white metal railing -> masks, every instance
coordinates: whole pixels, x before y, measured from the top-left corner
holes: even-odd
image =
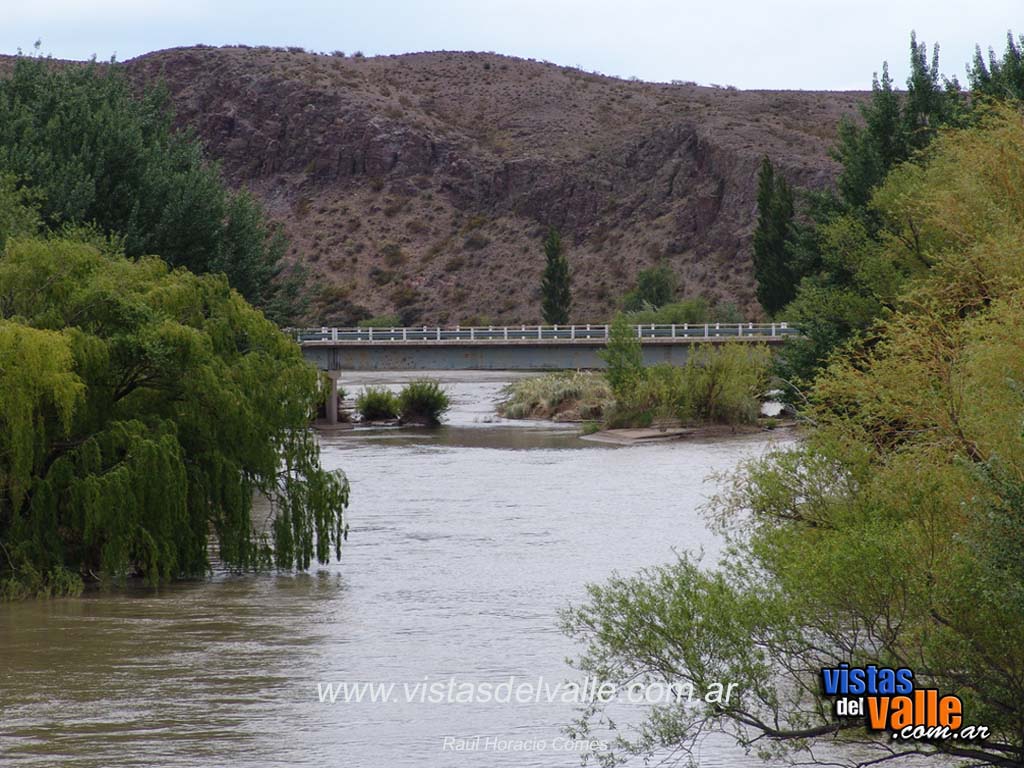
[[[287,329],[301,343],[340,344],[377,343],[394,342],[398,343],[528,341],[564,341],[573,342],[608,341],[610,334],[609,325],[542,325],[450,327],[429,326],[378,328],[347,328],[331,327]],[[768,323],[645,324],[632,326],[638,338],[651,340],[731,338],[754,341],[801,335],[798,328],[782,322]]]

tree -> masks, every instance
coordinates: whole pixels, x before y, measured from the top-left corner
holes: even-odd
[[[609,330],[609,340],[605,349],[600,351],[599,355],[607,367],[605,374],[613,394],[619,398],[642,374],[644,366],[642,348],[635,330],[626,317],[621,314],[614,317]]]
[[[2,253],[8,237],[34,235],[40,229],[40,220],[37,207],[37,196],[25,188],[19,188],[14,177],[10,175],[0,174],[0,253]]]
[[[541,289],[542,295],[542,314],[545,323],[555,325],[568,324],[571,304],[570,275],[568,261],[564,254],[560,235],[556,229],[551,228],[544,243],[546,264],[542,277]]]
[[[795,289],[791,302],[780,312],[787,320],[801,323],[805,338],[783,348],[778,358],[780,376],[797,387],[806,386],[823,366],[832,352],[858,335],[869,333],[873,324],[891,311],[891,301],[906,278],[928,262],[913,231],[905,231],[891,201],[878,201],[877,192],[893,169],[904,163],[919,161],[940,130],[964,125],[970,108],[955,78],[947,81],[939,72],[937,45],[929,62],[926,45],[910,35],[910,73],[905,96],[894,91],[886,63],[874,79],[871,100],[861,108],[862,122],[841,121],[833,156],[840,164],[836,194],[809,193],[802,221],[791,227],[791,240],[787,245]],[[904,237],[918,252],[900,262],[877,258],[892,237]]]
[[[583,645],[576,665],[595,680],[618,686],[654,680],[705,688],[713,681],[735,681],[741,695],[698,707],[658,706],[632,731],[612,725],[622,740],[610,742],[615,753],[647,754],[664,747],[683,749],[704,732],[718,731],[763,754],[805,760],[819,744],[855,744],[857,748],[829,755],[830,763],[866,766],[881,763],[918,765],[923,757],[963,757],[973,765],[1018,766],[1024,763],[1024,589],[1021,581],[1024,544],[1024,356],[1019,330],[1024,320],[1024,240],[1018,211],[1024,203],[1024,127],[1017,112],[1004,108],[975,128],[939,135],[924,166],[905,165],[890,175],[875,197],[899,206],[904,235],[912,229],[925,244],[932,266],[908,279],[871,343],[853,346],[833,358],[811,394],[810,430],[802,443],[753,461],[735,475],[708,511],[730,542],[727,554],[713,569],[684,554],[677,562],[589,588],[588,599],[564,614],[563,628]],[[985,741],[939,740],[906,741],[867,732],[862,719],[837,719],[821,689],[820,669],[842,665],[911,668],[916,686],[957,694],[964,703],[964,724],[986,725],[992,733]],[[600,702],[582,712],[575,731],[584,736],[609,713]],[[895,263],[916,247],[894,237],[884,247]]]
[[[674,301],[676,293],[676,276],[668,265],[660,265],[642,270],[638,273],[636,287],[624,297],[624,311],[629,312],[655,310]]]
[[[845,119],[839,123],[837,144],[831,154],[841,165],[837,186],[842,200],[847,208],[862,208],[868,204],[872,190],[883,181],[888,170],[908,157],[908,144],[906,136],[906,122],[902,115],[899,96],[893,89],[887,63],[884,61],[880,80],[875,74],[872,84],[872,94],[870,102],[860,108],[864,125],[859,126]]]
[[[973,93],[1001,100],[1024,100],[1024,35],[1020,36],[1019,42],[1015,40],[1012,31],[1008,31],[1006,47],[1002,59],[997,58],[993,49],[989,48],[987,65],[982,54],[981,47],[977,46],[973,62],[968,68],[968,79]]]
[[[233,290],[222,275],[195,276],[150,256],[130,261],[107,242],[82,231],[61,237],[10,239],[0,259],[0,564],[0,595],[75,589],[83,577],[112,581],[137,573],[153,583],[202,575],[208,570],[207,539],[213,530],[224,562],[234,568],[307,568],[314,557],[322,563],[340,552],[348,485],[343,476],[321,470],[317,445],[307,425],[321,396],[317,372],[305,362],[298,347]],[[266,495],[273,509],[267,520],[253,520],[253,494]]]
[[[757,283],[757,298],[767,313],[774,315],[791,301],[795,294],[795,280],[790,261],[789,245],[792,240],[794,205],[792,189],[781,175],[776,175],[773,165],[767,156],[762,161],[758,182],[758,217],[753,239],[753,256],[754,272]]]
[[[197,273],[222,271],[249,301],[274,310],[279,319],[296,311],[277,297],[275,280],[286,243],[276,229],[270,226],[250,194],[229,192],[216,165],[206,160],[200,143],[188,133],[173,130],[173,114],[164,88],[147,88],[138,96],[126,75],[115,66],[93,63],[77,66],[60,66],[44,58],[19,56],[9,77],[0,78],[0,174],[11,174],[19,186],[33,189],[39,198],[42,222],[54,232],[67,225],[95,225],[105,234],[120,237],[129,258],[158,253],[172,266],[183,266]]]

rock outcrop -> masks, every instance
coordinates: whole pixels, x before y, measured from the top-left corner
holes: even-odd
[[[345,324],[369,315],[398,314],[408,323],[533,322],[539,320],[539,276],[543,262],[541,243],[546,227],[558,226],[567,242],[574,279],[574,321],[605,320],[640,269],[664,261],[678,273],[684,294],[736,302],[747,316],[757,317],[750,257],[758,166],[766,153],[796,187],[818,188],[831,183],[837,168],[827,155],[840,117],[855,115],[862,93],[762,92],[626,81],[550,64],[488,54],[440,52],[376,58],[329,56],[280,49],[203,47],[155,52],[124,64],[138,82],[165,82],[182,123],[197,132],[232,184],[251,189],[288,231],[292,244],[289,258],[308,267],[313,300],[310,321]]]

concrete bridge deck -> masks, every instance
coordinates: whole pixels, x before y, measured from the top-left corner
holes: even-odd
[[[341,371],[478,370],[529,370],[600,369],[606,366],[598,353],[607,345],[611,330],[608,325],[521,326],[380,328],[336,328],[296,329],[291,331],[302,348],[306,359],[328,373],[334,383]],[[666,363],[684,365],[689,349],[698,344],[754,343],[779,344],[799,334],[799,330],[784,323],[760,324],[749,323],[735,324],[709,324],[640,325],[632,327],[642,347],[645,364]],[[328,413],[328,421],[336,419],[336,401]]]
[[[539,370],[604,368],[604,361],[596,354],[609,340],[610,328],[606,325],[539,326],[520,325],[495,327],[335,328],[299,329],[292,331],[308,359],[323,370]],[[784,323],[766,324],[716,324],[641,325],[633,327],[649,364],[660,362],[684,364],[687,351],[693,344],[742,342],[776,344],[799,334],[799,330]]]
[[[560,343],[574,341],[609,341],[610,325],[588,325],[453,327],[349,328],[329,328],[295,329],[291,331],[302,345],[393,343],[427,343],[431,342],[482,343],[486,342],[545,341]],[[715,323],[711,324],[648,324],[632,326],[642,342],[660,340],[690,342],[705,339],[742,339],[748,341],[778,340],[786,336],[799,335],[799,330],[785,323],[742,323],[736,324]]]

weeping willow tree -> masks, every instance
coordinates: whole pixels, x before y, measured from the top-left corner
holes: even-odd
[[[320,396],[316,371],[304,362],[299,348],[217,276],[173,270],[157,258],[126,259],[103,239],[87,231],[48,238],[10,237],[0,258],[0,585],[7,595],[74,589],[81,578],[115,579],[137,574],[154,583],[201,575],[208,571],[207,541],[213,531],[224,563],[240,569],[268,566],[304,568],[339,555],[349,486],[342,475],[324,471],[307,424]],[[253,496],[262,493],[271,501],[269,519],[253,519]]]

